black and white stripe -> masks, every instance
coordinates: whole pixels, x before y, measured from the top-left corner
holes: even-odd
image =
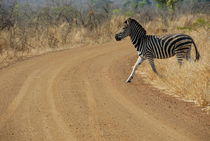
[[[151,65],[153,71],[158,74],[155,67],[154,60],[155,58],[159,59],[163,59],[168,58],[174,56],[176,56],[178,62],[181,66],[183,59],[191,60],[190,52],[192,43],[194,45],[196,54],[196,60],[199,60],[200,56],[196,46],[193,40],[189,35],[183,34],[176,34],[161,36],[147,35],[145,30],[136,20],[129,18],[124,23],[124,25],[121,31],[115,35],[116,40],[118,41],[128,36],[130,36],[132,42],[138,53],[139,57],[136,63],[133,68],[132,72],[127,81],[127,82],[131,82],[132,77],[133,78],[135,71],[140,64],[146,59],[148,60],[150,65]]]

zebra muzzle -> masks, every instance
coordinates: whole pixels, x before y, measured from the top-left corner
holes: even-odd
[[[117,33],[115,36],[116,41],[120,41],[121,39]]]

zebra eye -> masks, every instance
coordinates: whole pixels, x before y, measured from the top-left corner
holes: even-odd
[[[126,30],[127,28],[128,27],[123,27],[123,30]]]

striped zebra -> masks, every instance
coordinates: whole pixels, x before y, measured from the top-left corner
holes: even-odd
[[[156,69],[154,62],[155,58],[159,59],[163,59],[168,58],[174,56],[176,56],[177,60],[180,65],[183,63],[183,59],[190,60],[191,60],[191,54],[190,56],[191,48],[192,43],[195,47],[196,57],[195,61],[199,60],[200,56],[196,46],[193,40],[189,35],[181,34],[176,34],[161,36],[162,37],[152,35],[148,35],[147,36],[146,31],[136,20],[129,18],[124,22],[124,23],[123,27],[120,32],[115,35],[115,40],[119,41],[128,36],[130,36],[132,42],[138,53],[138,58],[131,72],[131,73],[126,82],[131,82],[134,76],[135,72],[137,68],[144,60],[148,60],[149,64],[150,64],[153,71],[154,72],[159,75],[159,74]]]

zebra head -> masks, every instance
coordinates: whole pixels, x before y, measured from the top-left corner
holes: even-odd
[[[134,36],[138,35],[139,37],[142,36],[146,35],[146,30],[134,19],[129,18],[125,21],[124,22],[122,29],[115,35],[115,39],[118,41],[119,41],[128,36],[132,37],[131,38],[131,40]]]
[[[125,22],[124,20],[123,26],[119,32],[115,35],[115,39],[118,41],[119,41],[126,37],[130,35],[130,30],[131,32],[130,28],[130,24],[132,21],[131,17],[130,19],[129,17]]]

